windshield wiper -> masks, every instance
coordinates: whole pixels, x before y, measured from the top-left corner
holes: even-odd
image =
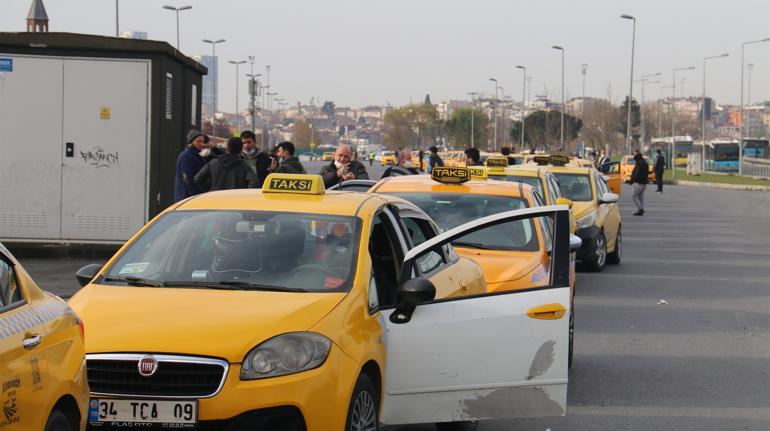
[[[288,292],[306,292],[306,289],[297,288],[293,288],[240,281],[232,280],[227,280],[225,281],[167,281],[162,285],[169,287],[194,287],[227,290],[254,290],[265,291]]]
[[[128,276],[107,276],[102,278],[102,281],[110,281],[123,282],[127,284],[132,286],[143,287],[163,287],[164,283],[138,277]]]
[[[494,250],[494,248],[489,247],[481,243],[474,242],[454,241],[451,244],[454,246],[472,248],[486,250]]]

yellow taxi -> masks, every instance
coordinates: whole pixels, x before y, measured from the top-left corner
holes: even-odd
[[[619,163],[619,167],[621,175],[621,180],[624,182],[631,182],[631,175],[635,164],[634,155],[625,155]],[[648,156],[642,156],[648,165],[648,181],[655,183],[655,176],[653,170],[654,164]]]
[[[425,171],[428,158],[430,153],[426,152],[422,152],[422,157],[420,157],[421,151],[416,150],[411,152],[411,159],[412,167]]]
[[[331,151],[332,152],[323,152],[322,155],[321,160],[324,161],[332,161],[334,160],[335,152]]]
[[[42,430],[47,431],[69,431],[85,429],[88,406],[88,388],[84,358],[83,325],[69,306],[61,299],[40,289],[25,270],[4,246],[0,243],[0,380],[0,401],[4,411],[0,418],[0,429],[12,431]]]
[[[397,163],[395,151],[382,151],[380,155],[380,160],[381,166],[393,166]]]
[[[551,156],[535,159],[540,168],[548,170],[555,176],[562,194],[573,202],[572,208],[576,220],[577,234],[582,239],[582,245],[577,254],[577,259],[581,261],[587,269],[594,271],[602,271],[607,263],[619,265],[622,255],[622,243],[621,220],[618,204],[621,184],[619,169],[611,169],[605,174],[593,168],[569,166],[563,157]]]
[[[97,426],[144,427],[154,423],[164,427],[199,426],[219,429],[316,430],[375,430],[379,424],[441,423],[512,417],[564,415],[567,383],[568,322],[564,316],[570,308],[568,212],[565,206],[520,209],[477,219],[442,233],[426,213],[399,197],[342,191],[325,191],[321,176],[271,174],[261,190],[247,189],[205,193],[173,205],[141,229],[103,268],[92,271],[90,282],[70,300],[90,329],[85,348],[92,394],[89,421]],[[506,223],[536,224],[544,217],[550,219],[551,263],[543,284],[532,290],[488,294],[481,269],[475,261],[459,256],[451,244],[456,239]],[[542,357],[548,357],[549,367],[541,367]]]
[[[445,166],[450,167],[462,167],[466,165],[466,157],[464,151],[460,150],[455,150],[451,151],[448,151],[443,159]]]

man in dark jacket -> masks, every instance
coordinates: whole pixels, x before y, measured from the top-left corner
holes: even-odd
[[[509,167],[510,166],[512,166],[516,164],[516,160],[514,157],[510,156],[512,150],[508,147],[502,147],[501,150],[501,154],[505,157],[507,158]]]
[[[364,165],[356,160],[351,160],[352,154],[352,149],[348,146],[343,144],[338,146],[335,152],[334,159],[331,163],[323,167],[319,173],[323,178],[325,187],[328,188],[343,181],[355,179],[370,179]]]
[[[186,147],[179,155],[176,162],[175,185],[175,203],[189,197],[202,193],[194,181],[195,176],[203,167],[206,163],[205,157],[209,155],[210,150],[208,146],[209,139],[206,135],[195,129],[191,129],[186,136]]]
[[[644,194],[647,185],[649,168],[647,163],[639,152],[635,152],[634,159],[635,163],[631,175],[631,181],[633,190],[632,195],[632,199],[637,209],[638,210],[632,214],[636,216],[641,216],[645,213],[644,208]]]
[[[243,150],[242,157],[257,175],[258,181],[257,188],[261,188],[264,181],[269,172],[271,161],[270,156],[266,153],[258,149],[256,143],[256,137],[255,133],[249,130],[245,130],[241,134],[240,138],[243,143]]]
[[[429,174],[432,173],[433,168],[436,167],[444,166],[444,162],[438,154],[438,148],[435,146],[431,146],[429,149],[430,154],[428,158],[427,171]]]
[[[195,183],[201,190],[210,191],[234,189],[247,188],[256,188],[258,181],[257,176],[245,160],[240,156],[243,149],[243,144],[240,138],[233,137],[228,140],[227,144],[226,153],[204,166],[195,177]]]
[[[662,193],[663,189],[663,179],[665,168],[665,159],[659,148],[656,152],[656,158],[653,170],[657,186],[657,193]]]
[[[468,148],[464,150],[466,157],[466,166],[476,166],[480,165],[480,153],[478,149],[474,148]]]
[[[295,147],[293,143],[286,141],[277,144],[276,156],[279,160],[273,172],[277,173],[306,174],[305,170],[298,158],[294,156],[295,152]]]

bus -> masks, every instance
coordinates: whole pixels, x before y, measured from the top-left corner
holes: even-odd
[[[717,138],[706,143],[705,156],[705,161],[704,165],[706,170],[727,173],[739,172],[739,153],[738,140],[731,138]],[[698,142],[697,146],[702,152],[702,143]]]
[[[693,138],[689,136],[675,136],[674,138],[675,148],[673,161],[677,167],[683,167],[687,165],[687,158],[689,153],[693,151]],[[665,156],[665,159],[667,163],[667,168],[671,169],[670,160],[672,160],[670,152],[671,150],[671,137],[664,137],[660,138],[654,138],[650,145],[650,154],[654,155],[659,148]]]
[[[743,138],[743,156],[746,157],[768,159],[770,159],[770,144],[768,138]]]

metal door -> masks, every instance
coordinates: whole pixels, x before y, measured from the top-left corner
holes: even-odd
[[[63,61],[59,59],[27,57],[0,53],[0,58],[11,59],[4,64],[12,64],[12,70],[0,73],[0,239],[43,239],[58,238],[60,234],[61,190],[61,154],[59,150],[62,140],[62,103],[61,94]]]
[[[148,116],[149,62],[112,60],[82,59],[84,60],[64,60],[63,97],[63,138],[61,142],[62,166],[62,210],[61,231],[62,239],[121,241],[127,239],[145,223],[147,212]]]

